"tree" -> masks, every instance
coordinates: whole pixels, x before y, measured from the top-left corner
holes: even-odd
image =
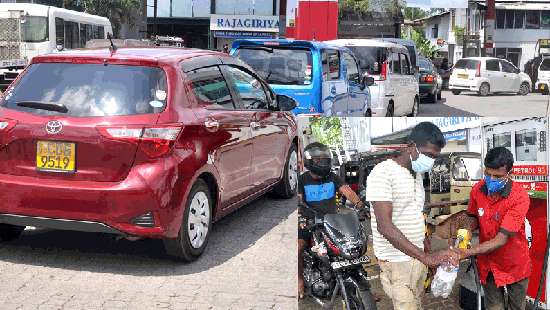
[[[312,134],[319,142],[324,144],[328,146],[343,146],[343,139],[340,118],[336,117],[319,117],[317,118],[312,118],[310,124]]]
[[[113,26],[114,37],[118,37],[122,24],[130,24],[132,25],[136,22],[132,16],[133,11],[141,7],[141,0],[83,0],[84,8],[85,12],[90,14],[102,16],[109,18]]]
[[[402,36],[415,42],[418,52],[427,58],[431,58],[437,56],[438,50],[437,46],[431,43],[431,41],[426,38],[424,32],[420,29],[413,28],[409,31],[403,31]]]
[[[419,8],[411,7],[405,7],[403,10],[403,15],[406,21],[407,20],[414,20],[423,18],[427,17],[428,13],[426,11]]]
[[[340,11],[352,11],[360,13],[364,13],[368,12],[369,8],[369,0],[343,0],[339,1],[339,7]]]

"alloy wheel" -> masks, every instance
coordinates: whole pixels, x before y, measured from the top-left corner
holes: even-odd
[[[296,151],[293,151],[290,155],[288,165],[288,179],[291,191],[292,190],[293,191],[296,189],[298,180],[298,164],[297,155]]]
[[[189,207],[188,224],[188,234],[190,242],[193,248],[197,249],[201,247],[204,243],[206,239],[209,229],[208,225],[210,221],[210,206],[209,202],[208,197],[205,192],[200,191],[195,194]]]

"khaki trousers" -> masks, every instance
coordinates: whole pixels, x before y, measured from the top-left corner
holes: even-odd
[[[393,262],[379,261],[381,272],[380,276],[382,285],[385,292],[391,299],[395,310],[418,310],[422,309],[421,301],[424,291],[424,284],[427,274],[428,268],[418,260],[412,259],[411,261],[405,262]]]

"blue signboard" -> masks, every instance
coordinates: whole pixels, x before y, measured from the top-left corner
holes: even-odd
[[[213,31],[213,33],[214,37],[219,38],[242,39],[267,38],[266,39],[274,38],[275,33],[269,32],[258,32],[236,31]]]
[[[467,138],[467,134],[466,130],[460,130],[456,131],[444,133],[445,140],[448,141],[459,141],[466,140]]]

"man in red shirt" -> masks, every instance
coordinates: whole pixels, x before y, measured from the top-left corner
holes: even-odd
[[[525,219],[529,206],[529,198],[527,192],[517,183],[512,181],[510,176],[514,161],[512,153],[504,147],[497,147],[490,150],[485,157],[485,178],[474,186],[470,195],[470,202],[467,212],[469,216],[463,228],[468,228],[472,231],[479,228],[479,245],[466,250],[456,250],[461,259],[476,255],[480,281],[483,286],[485,295],[485,306],[487,310],[505,310],[504,286],[508,293],[508,309],[515,310],[525,309],[526,294],[531,267],[528,244],[525,233]]]

